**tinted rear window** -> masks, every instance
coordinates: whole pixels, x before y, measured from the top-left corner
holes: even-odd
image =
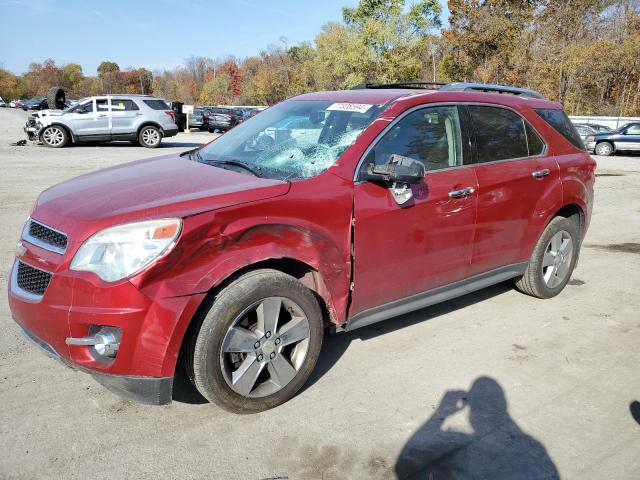
[[[164,101],[155,99],[157,100],[143,100],[146,105],[155,110],[169,110],[170,108],[168,104]]]
[[[475,106],[469,106],[468,110],[470,114],[476,140],[476,146],[479,163],[527,157],[529,153],[527,137],[523,119],[513,111],[497,107]]]
[[[580,149],[585,149],[582,141],[575,128],[567,116],[564,111],[555,109],[535,109],[536,113],[571,143],[576,147]]]

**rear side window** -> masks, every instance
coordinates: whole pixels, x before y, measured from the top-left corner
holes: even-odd
[[[513,111],[498,107],[478,106],[469,106],[468,110],[470,114],[472,126],[475,134],[478,162],[483,163],[501,160],[520,158],[529,156],[527,134],[524,120]]]
[[[525,121],[525,126],[527,134],[527,140],[528,144],[529,156],[535,156],[543,154],[545,149],[545,145],[541,138],[531,126]]]
[[[153,100],[143,100],[144,103],[151,108],[155,110],[168,110],[170,109],[169,105],[163,100],[155,99]]]
[[[640,134],[640,124],[633,124],[626,130],[626,134],[632,135],[636,135]]]
[[[455,167],[463,164],[462,146],[460,131],[460,121],[457,107],[451,106],[421,108],[408,114],[397,123],[384,135],[367,156],[365,164],[374,163],[378,165],[387,163],[391,155],[395,154],[421,161],[424,165],[426,171]]]
[[[542,118],[559,133],[568,140],[571,144],[580,149],[585,149],[582,141],[575,128],[567,116],[564,111],[555,109],[535,109],[536,113]]]
[[[140,109],[132,100],[128,99],[112,99],[112,111],[136,111]]]

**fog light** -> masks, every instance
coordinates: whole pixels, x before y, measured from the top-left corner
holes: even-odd
[[[92,351],[96,353],[99,357],[115,358],[120,345],[121,333],[120,328],[116,327],[101,326],[93,325],[89,331],[89,336],[76,338],[72,337],[68,337],[65,342],[69,345],[76,345],[92,347]]]

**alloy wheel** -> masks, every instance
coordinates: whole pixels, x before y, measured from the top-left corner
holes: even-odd
[[[226,382],[236,393],[246,397],[256,398],[263,397],[276,393],[292,381],[304,363],[309,347],[310,329],[309,322],[303,310],[292,300],[282,297],[268,297],[254,304],[237,316],[225,334],[220,354],[222,372]]]
[[[160,140],[160,133],[156,129],[152,128],[147,128],[142,133],[142,139],[145,144],[152,146],[156,145]]]
[[[561,230],[554,234],[547,245],[543,258],[542,267],[542,272],[544,281],[547,287],[553,289],[562,283],[566,278],[569,273],[573,255],[573,243],[571,235],[566,230]]]
[[[48,127],[43,133],[43,138],[44,142],[48,145],[55,146],[59,146],[64,142],[65,136],[63,131],[58,127]]]

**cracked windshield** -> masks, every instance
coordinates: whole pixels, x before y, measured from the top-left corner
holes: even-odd
[[[284,102],[268,109],[226,133],[208,145],[191,153],[193,160],[262,177],[284,180],[309,178],[318,175],[334,164],[338,158],[357,138],[360,134],[377,116],[383,108],[375,105],[306,100]]]

